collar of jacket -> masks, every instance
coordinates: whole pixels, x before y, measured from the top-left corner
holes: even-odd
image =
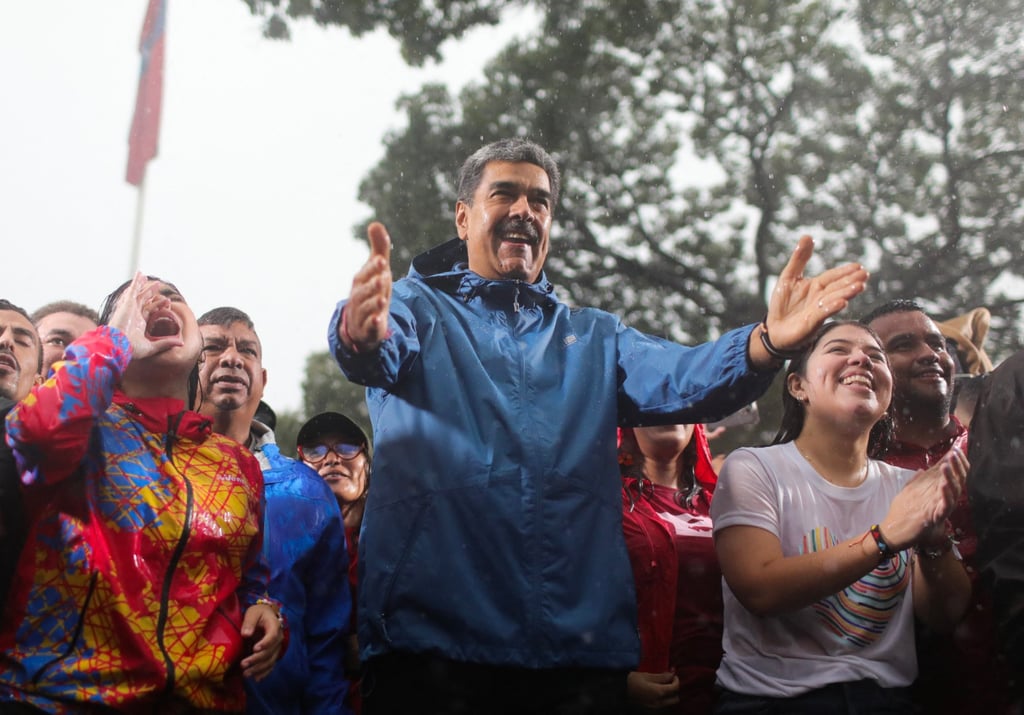
[[[210,421],[197,413],[184,409],[184,400],[164,397],[140,398],[131,398],[119,390],[114,393],[113,401],[125,409],[150,432],[157,434],[167,434],[172,433],[176,436],[190,439],[202,443],[211,432],[212,426]]]
[[[409,277],[467,300],[477,296],[506,305],[514,305],[522,308],[557,304],[553,286],[542,272],[535,284],[517,280],[491,280],[483,278],[468,268],[468,256],[465,242],[458,238],[454,238],[419,255],[414,259],[409,271]]]

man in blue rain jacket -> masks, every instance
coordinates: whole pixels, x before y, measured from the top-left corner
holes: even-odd
[[[329,327],[330,348],[349,379],[366,385],[376,444],[372,490],[367,504],[360,547],[360,638],[365,664],[364,713],[523,712],[620,713],[627,671],[637,663],[639,651],[631,570],[621,530],[621,486],[615,451],[616,425],[700,422],[720,418],[752,401],[766,389],[785,356],[862,289],[867,273],[852,264],[806,279],[801,273],[814,247],[805,237],[779,279],[765,323],[731,331],[715,342],[692,348],[638,333],[610,314],[595,309],[573,309],[558,300],[542,272],[559,185],[558,167],[541,146],[519,139],[498,141],[475,152],[462,167],[456,213],[458,237],[415,258],[408,278],[391,285],[388,235],[381,224],[370,225],[371,257],[355,277],[349,299],[338,305]]]
[[[252,451],[262,467],[265,488],[264,553],[270,570],[269,595],[281,604],[281,612],[288,620],[290,641],[271,674],[261,681],[245,679],[247,715],[344,715],[351,712],[346,704],[348,686],[344,666],[351,600],[347,577],[348,561],[343,522],[336,498],[322,478],[305,464],[280,454],[271,429],[255,419],[266,381],[261,344],[249,315],[234,307],[218,307],[207,312],[198,319],[203,341],[199,370],[200,403],[196,410],[212,421],[214,431],[232,438]]]

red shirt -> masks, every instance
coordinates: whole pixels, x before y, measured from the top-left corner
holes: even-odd
[[[715,553],[710,515],[711,491],[717,478],[710,466],[710,455],[699,427],[694,438],[699,440],[697,480],[701,487],[688,502],[678,490],[631,477],[623,478],[623,528],[635,579],[638,607],[638,627],[641,643],[641,662],[637,669],[642,672],[664,672],[674,669],[680,680],[680,701],[672,712],[692,714],[711,712],[713,707],[715,674],[722,655],[721,641],[723,629],[722,578]]]

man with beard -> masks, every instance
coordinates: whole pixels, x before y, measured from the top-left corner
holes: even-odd
[[[900,299],[877,307],[860,321],[877,331],[889,360],[894,382],[891,410],[896,438],[885,454],[877,456],[894,465],[914,470],[929,468],[954,446],[967,451],[968,430],[952,413],[954,361],[941,330],[916,301]],[[918,631],[919,675],[913,695],[926,713],[1006,712],[1006,672],[1002,664],[993,660],[994,628],[989,589],[979,580],[976,560],[977,538],[965,489],[949,521],[949,540],[944,550],[957,547],[972,582],[972,599],[965,617],[952,635],[935,633],[922,626]],[[918,559],[939,556],[944,549],[919,551]]]
[[[12,452],[6,441],[6,416],[14,404],[28,395],[33,385],[39,381],[42,368],[42,354],[39,337],[26,311],[4,299],[0,299],[0,610],[5,602],[17,560],[25,539],[25,522],[19,483],[20,479]]]
[[[621,523],[621,484],[616,457],[616,426],[704,422],[720,418],[751,402],[767,388],[784,359],[863,289],[867,273],[852,264],[806,279],[802,272],[813,251],[811,239],[803,237],[773,291],[766,321],[727,333],[716,342],[689,348],[626,328],[617,317],[595,309],[573,309],[558,300],[542,272],[559,191],[559,169],[544,149],[524,139],[505,139],[483,147],[467,159],[460,174],[455,213],[457,237],[416,257],[407,279],[391,284],[388,234],[379,222],[368,227],[372,255],[354,278],[349,299],[339,304],[329,326],[330,348],[349,379],[366,386],[375,439],[373,472],[360,543],[359,640],[366,668],[363,680],[364,713],[521,712],[622,713],[627,673],[639,660],[635,597]]]
[[[254,419],[263,395],[267,374],[262,364],[262,347],[250,316],[237,308],[221,307],[205,312],[198,320],[203,341],[199,372],[200,401],[198,411],[213,421],[214,430],[250,448],[261,464],[265,486],[264,553],[271,571],[268,595],[280,603],[291,628],[288,648],[269,677],[259,682],[247,680],[247,713],[266,715],[306,715],[316,713],[343,713],[348,683],[342,675],[351,602],[347,585],[347,555],[341,513],[331,491],[321,478],[304,464],[280,454],[270,428]]]

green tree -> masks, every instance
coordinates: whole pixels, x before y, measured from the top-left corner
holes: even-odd
[[[503,136],[528,134],[554,150],[566,176],[546,272],[571,301],[612,309],[636,327],[682,340],[702,340],[763,314],[765,287],[786,259],[795,237],[775,238],[781,219],[794,210],[789,194],[798,158],[814,151],[824,166],[832,159],[825,136],[836,113],[848,113],[858,95],[836,91],[835,74],[844,73],[863,85],[865,78],[845,50],[826,39],[838,16],[820,2],[650,2],[565,2],[547,16],[537,38],[509,45],[487,68],[485,82],[467,87],[456,101],[441,87],[431,86],[400,101],[409,123],[388,137],[386,156],[362,184],[360,195],[390,227],[395,238],[396,273],[403,273],[411,256],[452,233],[453,167],[481,143]],[[681,157],[696,153],[708,168],[702,171],[680,163]]]
[[[387,136],[385,156],[361,184],[360,196],[388,226],[394,240],[393,269],[401,276],[414,255],[453,235],[454,176],[460,161],[483,143],[505,136],[530,136],[553,150],[565,176],[546,271],[567,301],[609,309],[640,329],[685,341],[703,340],[763,314],[766,294],[800,231],[819,238],[815,270],[847,260],[863,261],[876,275],[852,314],[892,297],[917,297],[942,316],[986,304],[995,315],[990,341],[1001,351],[1019,343],[1022,198],[1024,191],[1024,46],[1024,0],[856,0],[566,0],[529,3],[544,13],[538,33],[504,47],[485,68],[485,79],[454,95],[434,84],[398,101],[407,122]],[[410,3],[426,11],[490,22],[496,3]]]
[[[830,196],[847,198],[821,206],[820,218],[846,239],[856,236],[875,274],[869,298],[919,297],[941,318],[984,304],[994,315],[989,349],[1004,353],[1019,342],[1020,282],[1024,269],[1020,238],[1024,231],[1024,51],[1019,39],[1024,31],[1024,3],[1019,0],[900,1],[860,0],[858,18],[875,80],[855,133],[851,133],[847,168],[832,175],[842,182]]]
[[[717,165],[726,178],[709,189],[708,196],[713,215],[724,216],[739,209],[750,217],[727,233],[735,242],[751,237],[757,296],[763,297],[791,251],[803,220],[794,201],[805,187],[807,167],[816,167],[823,179],[837,166],[836,128],[856,111],[868,80],[867,72],[836,38],[845,15],[830,2],[773,2],[769,0],[700,0],[687,13],[678,15],[668,29],[662,30],[649,61],[664,70],[665,91],[677,100],[677,109],[692,119],[690,131],[696,155]]]
[[[499,21],[503,10],[516,3],[505,0],[376,0],[369,2],[346,0],[244,0],[253,14],[265,18],[264,35],[276,39],[290,38],[290,23],[298,19],[311,19],[323,26],[333,25],[344,27],[357,37],[382,27],[401,42],[403,58],[413,64],[419,64],[428,59],[438,59],[440,44],[451,37],[458,37],[467,30],[480,24],[493,25]]]
[[[1019,281],[1024,271],[1018,245],[1022,216],[1022,90],[1021,1],[896,2],[863,0],[853,13],[851,3],[759,0],[561,2],[533,39],[508,45],[487,67],[485,82],[467,87],[457,99],[436,85],[400,100],[409,123],[388,137],[386,155],[363,183],[360,195],[393,230],[399,276],[418,252],[452,234],[453,173],[460,159],[482,143],[506,135],[530,135],[555,150],[566,175],[547,271],[569,300],[615,310],[634,326],[683,340],[700,340],[763,313],[764,297],[800,231],[819,237],[817,269],[851,259],[865,262],[877,275],[854,312],[891,297],[917,296],[943,316],[987,304],[996,316],[991,340],[1005,349],[1018,341]]]
[[[297,411],[283,411],[277,414],[277,421],[274,431],[277,445],[282,454],[297,459],[296,443],[299,430],[305,421]]]

